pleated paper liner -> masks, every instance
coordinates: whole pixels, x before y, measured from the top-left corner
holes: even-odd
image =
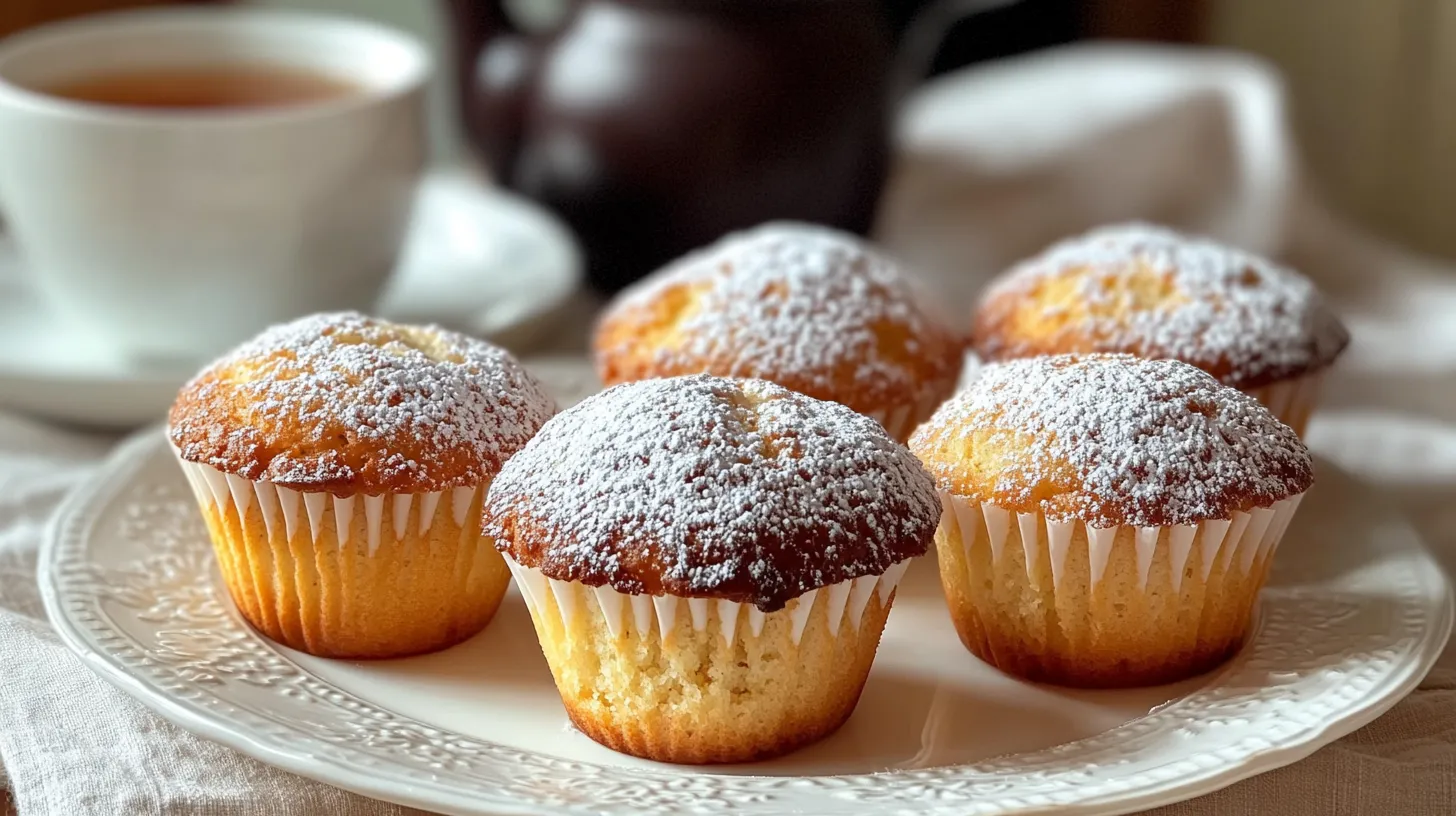
[[[1257,388],[1245,389],[1244,392],[1256,398],[1279,419],[1303,437],[1310,417],[1318,403],[1325,372],[1320,371],[1311,374],[1276,382]]]
[[[1004,671],[1033,680],[1084,687],[1115,687],[1171,682],[1201,673],[1223,662],[1242,645],[1272,557],[1304,494],[1222,520],[1165,527],[1094,527],[1083,523],[1050,521],[1041,513],[1017,513],[943,492],[944,516],[936,537],[941,577],[950,612],[961,641],[976,655]]]
[[[901,562],[880,576],[865,576],[806,593],[776,612],[765,613],[751,605],[722,600],[622,594],[612,589],[556,580],[506,559],[532,614],[538,637],[571,720],[583,732],[611,749],[659,761],[694,764],[751,761],[781,755],[834,732],[852,713],[869,672],[898,582],[909,562]]]
[[[904,443],[919,424],[928,419],[943,401],[938,394],[929,394],[912,403],[903,404],[886,411],[867,412],[866,415],[878,421],[894,439]]]
[[[245,618],[268,637],[292,648],[325,657],[388,658],[433,651],[458,643],[479,632],[492,619],[509,582],[509,572],[490,539],[480,534],[479,512],[487,484],[419,494],[338,497],[328,493],[303,492],[261,481],[253,481],[178,458],[201,508],[227,588]]]

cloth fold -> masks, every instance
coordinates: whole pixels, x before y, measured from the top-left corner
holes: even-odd
[[[0,640],[6,658],[0,661],[0,767],[4,767],[13,805],[24,816],[111,816],[115,814],[248,814],[372,816],[418,813],[296,777],[194,736],[165,721],[90,672],[59,640],[46,620],[36,581],[36,551],[56,506],[94,468],[113,440],[64,433],[30,421],[0,415]]]
[[[1069,233],[1103,222],[1136,217],[1162,221],[1288,258],[1320,282],[1355,331],[1355,346],[1332,379],[1329,396],[1309,433],[1315,451],[1385,490],[1405,509],[1450,571],[1456,561],[1456,377],[1456,275],[1445,264],[1400,253],[1341,224],[1303,193],[1283,125],[1280,84],[1261,63],[1235,55],[1159,48],[1079,46],[949,75],[928,86],[908,104],[899,131],[901,150],[877,237],[925,272],[964,316],[981,284],[1007,263]],[[55,507],[116,440],[58,430],[29,420],[0,416],[0,678],[0,778],[22,816],[110,816],[114,814],[312,814],[346,816],[417,813],[287,774],[178,729],[92,674],[61,644],[46,622],[35,582],[36,552]],[[1196,800],[1152,811],[1162,816],[1278,814],[1288,816],[1369,813],[1450,815],[1456,798],[1456,651],[1450,650],[1417,691],[1373,724],[1299,762]]]

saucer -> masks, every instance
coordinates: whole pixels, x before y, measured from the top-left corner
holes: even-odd
[[[428,175],[422,182],[415,217],[395,274],[382,293],[376,312],[386,318],[409,322],[438,324],[525,351],[549,329],[551,316],[567,303],[580,285],[582,260],[574,239],[558,220],[538,206],[508,192],[490,187],[464,169],[442,169]],[[105,357],[58,326],[26,289],[21,277],[20,260],[11,241],[0,234],[0,407],[58,421],[110,428],[129,427],[160,418],[180,387],[195,370],[147,367]]]

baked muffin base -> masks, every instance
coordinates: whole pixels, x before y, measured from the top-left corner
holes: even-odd
[[[585,735],[613,750],[653,760],[685,764],[746,762],[779,756],[826,737],[840,727],[853,712],[870,669],[905,561],[882,576],[869,576],[822,589],[793,600],[782,610],[765,614],[749,604],[668,596],[627,596],[608,588],[554,580],[508,560],[530,609],[538,637],[570,719]]]
[[[1222,663],[1242,646],[1273,554],[1303,494],[1225,520],[1167,527],[1090,528],[1079,522],[1049,522],[1042,513],[1017,513],[942,491],[945,514],[936,538],[941,578],[951,616],[963,644],[978,657],[1007,672],[1030,680],[1079,687],[1120,687],[1160,684],[1195,676]]]
[[[509,583],[509,572],[490,538],[479,534],[478,519],[485,486],[415,495],[336,497],[326,493],[305,493],[224,473],[208,466],[182,461],[182,466],[202,509],[223,578],[238,609],[252,626],[279,643],[316,656],[363,659],[399,657],[442,649],[474,636],[490,622]]]
[[[1274,382],[1264,386],[1241,390],[1257,399],[1279,419],[1303,437],[1310,417],[1318,402],[1324,378],[1324,371],[1318,371],[1307,375]]]

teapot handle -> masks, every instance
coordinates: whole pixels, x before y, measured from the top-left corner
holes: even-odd
[[[454,31],[457,73],[457,100],[463,127],[471,142],[475,144],[487,171],[500,182],[508,181],[518,146],[524,117],[531,68],[536,56],[532,37],[518,27],[507,9],[505,0],[446,0],[446,9]]]
[[[925,77],[940,46],[953,26],[963,20],[1015,4],[1019,0],[931,0],[910,22],[902,36],[895,62],[892,88],[894,101],[898,102],[904,99],[911,89]]]
[[[448,16],[455,34],[457,53],[463,55],[478,54],[481,47],[499,34],[516,34],[520,32],[505,9],[505,0],[446,0]]]

